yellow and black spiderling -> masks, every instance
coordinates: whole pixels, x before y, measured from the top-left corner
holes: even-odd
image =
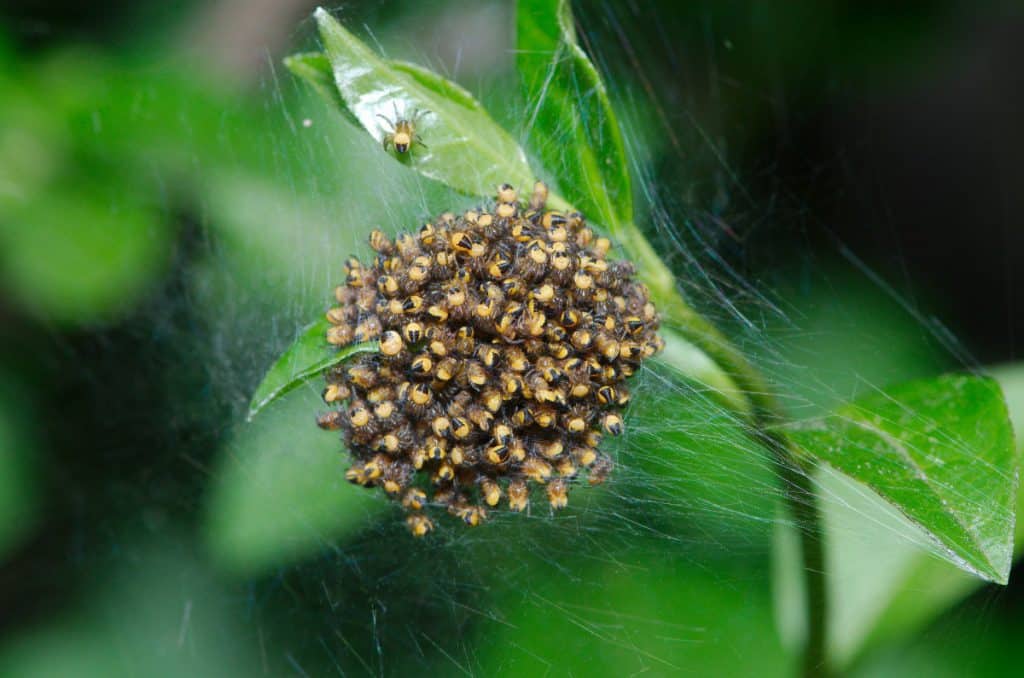
[[[407,118],[400,117],[395,104],[394,109],[395,114],[393,120],[381,114],[376,115],[389,125],[390,129],[386,130],[383,136],[382,143],[386,152],[392,145],[399,154],[408,153],[414,144],[426,147],[417,131],[416,126],[418,120],[425,112],[416,110]]]
[[[378,230],[369,237],[377,256],[370,266],[350,258],[344,267],[345,283],[334,291],[339,305],[327,311],[329,344],[378,340],[379,351],[360,354],[328,371],[324,401],[335,408],[317,419],[322,429],[341,430],[353,462],[345,478],[364,487],[380,487],[410,513],[407,523],[414,536],[426,535],[435,525],[425,511],[438,506],[471,527],[479,524],[504,501],[513,512],[528,509],[535,485],[553,510],[566,506],[571,486],[584,475],[592,485],[602,482],[612,470],[612,460],[598,449],[603,433],[617,437],[626,430],[621,412],[630,399],[626,380],[644,360],[662,349],[658,317],[645,286],[635,279],[632,264],[605,260],[611,246],[606,238],[595,238],[582,216],[545,210],[547,188],[538,182],[525,204],[511,185],[500,186],[496,205],[457,216],[449,212],[392,242]]]

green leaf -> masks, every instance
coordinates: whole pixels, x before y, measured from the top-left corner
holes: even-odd
[[[325,54],[318,52],[309,52],[292,55],[284,59],[285,66],[295,75],[303,79],[323,98],[334,105],[352,122],[358,124],[358,122],[348,109],[334,84],[330,61]]]
[[[981,582],[956,570],[949,563],[925,555],[905,541],[902,546],[905,564],[897,570],[895,578],[891,572],[877,572],[877,562],[864,563],[866,571],[879,575],[872,577],[872,587],[868,594],[885,603],[872,618],[873,625],[869,626],[851,649],[860,652],[884,642],[909,636],[956,602],[978,588]],[[1024,431],[1024,367],[1018,364],[992,368],[990,373],[1000,384],[1004,392],[1008,410],[1015,432]],[[1024,492],[1017,495],[1014,557],[1019,558],[1024,551]],[[890,582],[884,595],[878,591],[875,582],[880,579]],[[1018,434],[1016,443],[1018,459],[1024,451],[1024,439]],[[844,601],[836,599],[837,607]],[[872,534],[868,539],[875,540]]]
[[[632,197],[624,144],[606,89],[599,74],[577,42],[569,0],[519,0],[517,14],[517,64],[528,107],[526,132],[529,146],[539,154],[548,169],[556,173],[561,190],[588,216],[607,227],[613,235],[621,237],[624,227],[633,221]]]
[[[751,416],[750,405],[733,379],[724,369],[698,347],[670,329],[662,329],[661,334],[665,341],[664,351],[655,359],[678,371],[680,375],[698,382],[710,388],[715,398],[720,402],[746,417]]]
[[[346,482],[344,476],[347,460],[338,434],[324,432],[315,425],[314,417],[323,404],[316,389],[298,389],[251,423],[240,425],[231,441],[221,453],[220,464],[209,496],[205,529],[206,542],[217,564],[224,570],[244,575],[254,575],[316,554],[333,540],[341,539],[368,523],[368,519],[389,505],[382,496]]]
[[[920,324],[857,270],[826,262],[824,275],[831,285],[800,285],[796,274],[776,290],[782,303],[803,309],[798,320],[778,318],[778,326],[766,328],[780,339],[774,348],[772,380],[787,401],[787,409],[803,418],[821,416],[862,390],[866,384],[907,381],[937,374],[944,368],[943,357],[920,331]],[[922,546],[932,544],[926,534],[873,491],[822,464],[815,475],[824,527],[829,590],[828,655],[831,665],[838,670],[846,669],[855,658],[887,604],[918,562],[942,569],[947,580],[981,585],[981,580],[961,570]],[[799,534],[787,520],[774,522],[775,546],[772,551],[779,634],[796,650],[804,629]],[[919,609],[931,591],[914,589],[915,604],[903,609]]]
[[[929,547],[933,541],[922,528],[909,520],[893,506],[859,483],[824,465],[815,476],[826,535],[826,562],[828,566],[829,610],[827,648],[830,664],[837,670],[846,669],[868,648],[883,640],[891,640],[905,635],[913,620],[922,621],[937,612],[940,601],[980,585],[981,580],[934,554]],[[790,647],[799,647],[806,630],[803,618],[802,591],[799,580],[799,537],[794,526],[784,521],[776,521],[774,553],[775,596],[780,632]]]
[[[577,42],[569,0],[519,0],[517,14],[517,64],[527,104],[526,143],[539,155],[547,169],[556,176],[558,188],[576,208],[581,209],[589,219],[604,226],[637,265],[639,278],[649,286],[652,297],[666,321],[691,340],[701,337],[706,341],[693,341],[729,371],[737,371],[736,356],[728,355],[715,331],[687,305],[676,289],[676,279],[635,224],[629,172],[624,142],[606,89],[600,75]],[[757,384],[744,384],[747,391],[755,393],[764,390]],[[560,208],[558,197],[553,192],[550,204]]]
[[[498,185],[507,182],[522,189],[533,185],[534,176],[519,145],[480,106],[469,93],[458,86],[424,69],[382,59],[332,17],[322,8],[317,8],[315,15],[324,47],[332,68],[334,82],[342,100],[364,129],[380,141],[390,126],[383,118],[410,117],[416,111],[421,112],[415,126],[424,143],[414,145],[403,161],[422,175],[442,182],[464,193],[481,196],[491,196]]]
[[[305,382],[319,375],[327,368],[344,360],[353,355],[378,350],[378,342],[368,342],[353,344],[339,348],[326,343],[326,334],[331,324],[324,318],[304,327],[300,336],[278,359],[270,369],[254,393],[250,405],[248,416],[249,421],[267,405]]]
[[[521,149],[465,89],[420,66],[381,59],[320,7],[315,14],[336,88],[349,111],[374,138],[381,139],[388,125],[380,116],[408,115],[417,110],[425,113],[416,125],[426,145],[415,146],[402,161],[421,174],[466,193],[479,196],[491,195],[498,184],[507,182],[522,188],[532,185],[534,176]],[[604,224],[638,265],[640,279],[647,284],[667,323],[681,328],[696,327],[689,335],[707,333],[709,327],[699,320],[676,292],[674,277],[633,224],[631,195],[621,136],[599,76],[576,43],[566,5],[561,5],[563,46],[555,39],[549,52],[564,48],[571,56],[568,71],[557,60],[548,75],[558,78],[562,91],[560,114],[572,116],[570,147],[579,157],[557,158],[556,165],[574,171],[566,185],[573,190],[572,198]],[[288,66],[322,92],[326,82],[325,61],[315,55],[297,55]],[[750,410],[740,390],[722,367],[712,363],[705,372],[717,372],[710,384],[743,412]],[[704,345],[689,342],[701,351],[701,370],[715,358]],[[569,202],[552,192],[548,203],[563,210],[569,207]],[[552,136],[549,141],[562,152],[567,145],[564,138]],[[547,127],[547,134],[564,136],[565,130]],[[678,367],[687,372],[695,363],[685,360]],[[704,344],[719,346],[717,336]],[[581,178],[582,185],[572,186],[573,177]]]
[[[947,563],[917,554],[909,564],[860,649],[860,654],[883,644],[916,636],[920,658],[933,674],[945,668],[951,676],[955,674],[949,667],[960,666],[963,662],[951,664],[950,652],[955,655],[960,648],[968,647],[976,674],[979,658],[991,660],[991,650],[997,649],[1007,656],[997,658],[990,673],[996,675],[1000,672],[999,663],[1009,667],[1010,657],[1016,657],[1020,631],[1003,623],[993,625],[988,615],[947,615],[937,631],[923,634],[916,633],[955,604],[978,589],[981,582],[954,569]],[[988,372],[1003,388],[1009,414],[1017,435],[1016,447],[1019,460],[1024,452],[1024,438],[1019,433],[1024,430],[1024,363],[992,367]],[[1018,562],[1024,551],[1024,493],[1018,492],[1014,555]],[[909,675],[905,666],[891,667],[892,660],[902,661],[916,652],[902,643],[896,652],[887,654],[890,665],[886,667],[890,675]],[[957,634],[957,643],[946,642],[951,633]],[[971,637],[968,643],[962,637],[965,633]]]
[[[486,114],[485,110],[472,94],[457,84],[440,76],[436,73],[417,64],[398,60],[391,60],[387,63],[395,70],[402,72],[413,78],[416,82],[430,90],[472,111]]]
[[[984,582],[935,554],[930,537],[890,504],[861,484],[824,465],[815,474],[826,537],[825,542],[829,589],[828,656],[836,671],[847,670],[869,652],[910,637],[961,598],[982,586]],[[933,374],[942,369],[944,356],[920,334],[920,324],[855,270],[829,265],[826,270],[831,285],[783,287],[777,291],[785,302],[804,309],[797,328],[780,326],[782,342],[778,349],[783,358],[772,378],[784,384],[789,409],[809,418],[827,412],[840,402],[843,394],[862,392],[865,385],[887,380],[894,383]],[[792,596],[800,594],[799,536],[790,524],[776,520],[773,555],[779,632],[791,647],[798,647],[803,625],[801,603]],[[1003,387],[1010,415],[1014,419],[1014,391],[1001,369],[992,372]],[[1016,399],[1024,418],[1024,389]],[[1017,521],[1018,533],[1024,526],[1024,521]]]
[[[1017,481],[1017,469],[1011,428],[1000,388],[992,379],[950,374],[936,379],[906,383],[860,399],[822,419],[790,426],[786,432],[802,451],[871,488],[930,534],[946,558],[966,571],[999,583],[1006,583],[1011,563]]]

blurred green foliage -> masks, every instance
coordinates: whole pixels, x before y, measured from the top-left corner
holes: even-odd
[[[176,226],[171,194],[176,192],[180,175],[188,171],[190,142],[215,135],[197,128],[215,108],[216,95],[181,74],[128,68],[93,50],[74,48],[28,63],[8,64],[0,81],[3,103],[0,114],[0,220],[0,275],[12,297],[41,318],[65,326],[111,320],[133,307],[150,286],[166,272]],[[163,110],[166,117],[159,118],[152,112]]]
[[[329,543],[342,539],[373,521],[385,507],[378,497],[344,481],[345,461],[338,453],[338,441],[332,436],[323,435],[315,426],[295,426],[296,422],[312,423],[311,414],[321,407],[320,392],[311,384],[292,392],[251,423],[240,423],[223,453],[208,507],[207,541],[214,559],[225,570],[243,574],[259,574],[283,565],[315,555]]]
[[[480,662],[482,674],[510,676],[565,675],[633,675],[641,672],[656,675],[742,675],[791,676],[793,666],[775,635],[764,631],[773,625],[769,592],[764,585],[764,573],[718,561],[705,568],[678,554],[642,553],[627,565],[587,565],[585,577],[557,571],[533,586],[516,600],[511,613],[488,637]]]
[[[19,633],[0,653],[0,675],[31,677],[78,676],[85,678],[111,678],[123,676],[202,676],[255,675],[260,671],[258,657],[226,601],[227,591],[199,561],[189,555],[183,537],[164,536],[158,544],[139,536],[134,542],[129,559],[108,569],[79,610],[63,615],[44,628]]]

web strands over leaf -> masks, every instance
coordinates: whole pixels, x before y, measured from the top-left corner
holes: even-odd
[[[492,526],[472,532],[451,531],[437,540],[445,548],[470,548],[475,555],[489,550],[504,557],[498,562],[479,560],[504,571],[521,549],[538,558],[543,566],[563,571],[567,557],[577,552],[585,563],[614,571],[628,571],[638,551],[683,550],[687,561],[699,560],[719,547],[731,555],[745,551],[761,554],[767,547],[763,528],[774,519],[769,500],[778,493],[774,483],[762,467],[760,450],[749,448],[731,415],[702,400],[700,388],[645,370],[629,420],[632,428],[617,449],[619,468],[606,488],[595,490],[579,512],[551,518],[540,510],[521,522],[499,516]],[[317,549],[349,543],[358,547],[344,552],[346,561],[366,572],[379,572],[384,562],[382,550],[374,548],[376,540],[399,538],[388,530],[387,513],[355,514],[363,517],[340,527],[333,511],[324,511],[322,522],[308,521],[272,479],[255,502],[302,522],[315,539]],[[427,589],[436,607],[453,606],[465,581],[457,568],[442,568],[429,574],[401,571]],[[426,647],[436,644],[445,649],[452,664],[470,670],[483,661],[467,643],[457,643],[455,647],[434,635],[409,627],[406,631]],[[533,570],[525,566],[512,573],[505,586],[539,592]],[[415,227],[413,223],[398,223],[385,207],[378,223],[391,224],[396,230]],[[565,607],[538,593],[538,607],[549,611]],[[393,196],[396,202],[405,197],[421,199],[415,188],[400,188]],[[441,546],[410,546],[414,554],[434,554]],[[301,386],[296,391],[315,403],[315,386]],[[332,276],[306,268],[301,275],[330,280]],[[715,290],[729,275],[707,274]],[[239,451],[243,474],[252,458]],[[381,592],[375,601],[395,603],[389,594]],[[375,625],[374,636],[381,640],[390,634]],[[374,652],[360,654],[369,665],[374,664]],[[287,457],[285,444],[270,456]],[[358,491],[342,484],[333,489],[337,492]],[[336,454],[337,445],[333,441],[324,454]],[[477,611],[470,616],[494,615],[493,610]],[[770,317],[776,314],[767,303],[761,307]],[[786,357],[776,354],[780,365],[786,367]],[[712,266],[698,263],[696,267],[710,272]],[[610,591],[613,587],[606,583],[596,590]],[[363,224],[352,224],[352,233],[361,229]],[[568,576],[578,583],[582,576]],[[694,256],[678,251],[675,256]]]
[[[760,452],[747,449],[734,420],[698,387],[653,371],[640,374],[632,430],[616,449],[620,468],[605,487],[583,493],[589,502],[557,517],[540,510],[525,518],[500,516],[486,531],[449,530],[432,544],[410,545],[386,506],[342,482],[344,463],[334,439],[315,430],[310,419],[319,402],[318,386],[305,381],[270,411],[266,428],[240,427],[212,476],[231,488],[220,501],[237,509],[225,522],[233,532],[220,546],[262,581],[224,595],[231,610],[262,643],[271,664],[312,672],[319,662],[380,673],[389,668],[440,666],[484,674],[508,658],[488,656],[497,647],[518,647],[541,666],[562,667],[567,648],[595,639],[598,649],[641,657],[654,669],[684,666],[700,672],[694,657],[678,649],[722,647],[722,635],[740,638],[732,657],[776,666],[778,649],[741,627],[736,634],[711,612],[724,600],[768,629],[763,583],[747,570],[731,571],[715,558],[758,560],[767,548],[763,526],[776,519],[767,505],[778,489],[760,465]],[[175,311],[194,307],[202,318],[201,336],[179,354],[210,369],[213,393],[193,393],[192,403],[175,403],[175,417],[212,404],[241,418],[252,385],[272,356],[294,336],[295,329],[320,312],[346,252],[358,249],[368,223],[396,230],[416,227],[421,217],[454,206],[458,197],[431,187],[381,153],[378,142],[347,132],[319,107],[280,96],[291,123],[269,131],[257,127],[239,135],[238,147],[255,140],[268,167],[218,167],[202,200],[209,213],[209,260],[188,272],[187,293],[170,301]],[[718,289],[730,277],[708,261],[713,252],[692,255],[677,247],[668,257],[692,256],[709,281],[692,287]],[[894,379],[893,371],[856,365],[862,391]],[[808,318],[789,309],[792,338],[816,341],[826,333],[803,328]],[[151,336],[183,345],[188,337],[156,317]],[[822,377],[816,393],[848,399],[851,392]],[[867,509],[858,509],[862,517],[845,528],[862,536],[874,522]],[[806,362],[778,350],[775,368],[801,368]],[[389,198],[367,206],[364,196],[386,185]],[[567,623],[547,638],[543,622],[556,616]],[[218,108],[209,118],[229,127],[238,124]],[[768,304],[754,304],[769,319],[777,315]],[[828,358],[838,365],[850,358],[841,350]],[[827,500],[840,503],[839,490],[828,490]],[[902,541],[921,541],[919,533],[909,531]],[[420,618],[414,608],[424,602],[429,613]],[[763,319],[755,313],[747,325],[756,328]],[[684,206],[669,200],[666,214]],[[181,364],[166,366],[172,380]],[[723,304],[723,318],[736,312]]]

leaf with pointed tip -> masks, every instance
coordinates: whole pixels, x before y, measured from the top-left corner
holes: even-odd
[[[939,378],[906,383],[847,404],[823,419],[788,426],[786,433],[803,452],[871,488],[926,531],[938,543],[944,556],[962,569],[994,582],[1006,583],[1012,558],[1017,472],[1012,430],[999,384],[990,379],[961,375],[948,375]]]
[[[471,195],[490,196],[500,184],[509,183],[522,189],[533,184],[533,174],[520,147],[505,130],[498,125],[465,89],[425,69],[401,62],[391,62],[378,56],[321,7],[314,14],[332,71],[334,84],[341,99],[363,128],[375,138],[382,140],[397,116],[409,118],[418,112],[416,131],[423,143],[413,145],[404,160],[412,170]]]
[[[907,637],[927,624],[945,610],[977,589],[982,582],[955,570],[948,564],[918,551],[903,555],[903,564],[894,574],[888,570],[880,570],[876,559],[862,559],[861,565],[872,586],[865,594],[871,596],[875,602],[871,608],[875,613],[870,620],[871,624],[853,640],[852,651],[860,652],[886,641]],[[1003,391],[1014,431],[1024,431],[1024,365],[1018,364],[993,367],[990,373],[999,383]],[[1019,559],[1024,552],[1024,493],[1017,492],[1014,557]],[[846,617],[856,617],[862,613],[855,599],[844,612]],[[1016,443],[1018,458],[1024,451],[1024,441],[1018,435]],[[834,600],[837,607],[846,601],[837,596]],[[903,544],[903,551],[911,551],[912,547]],[[876,538],[873,532],[868,538]]]
[[[565,193],[571,188],[576,206],[616,236],[633,220],[632,195],[623,139],[605,87],[600,75],[578,43],[568,0],[519,0],[517,14],[517,65],[528,106],[527,143],[540,155],[548,169],[557,173],[558,183]]]
[[[269,370],[252,397],[248,414],[249,421],[267,405],[310,379],[315,377],[329,367],[342,361],[355,354],[378,350],[378,342],[367,342],[354,344],[338,348],[327,343],[326,334],[330,326],[326,319],[321,319],[304,328],[298,339],[283,353]]]

